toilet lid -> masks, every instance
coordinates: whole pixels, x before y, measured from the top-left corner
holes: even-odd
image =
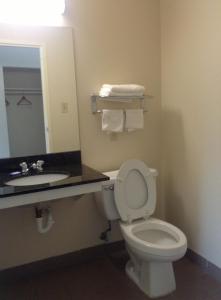
[[[129,160],[122,165],[117,176],[114,189],[114,193],[116,205],[119,213],[122,220],[130,223],[134,220],[141,218],[147,218],[152,215],[155,210],[156,204],[156,182],[153,175],[150,170],[145,164],[144,162],[137,160]]]

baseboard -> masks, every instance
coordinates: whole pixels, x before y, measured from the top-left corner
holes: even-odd
[[[186,254],[186,258],[187,256],[190,260],[199,265],[204,272],[210,275],[217,280],[221,282],[221,268],[218,267],[195,252],[193,250],[189,249],[188,250]]]
[[[56,270],[60,268],[70,267],[71,266],[89,262],[109,255],[112,253],[116,253],[125,249],[124,241],[117,241],[119,242],[109,243],[105,244],[85,249],[80,250],[75,252],[53,257],[23,265],[0,271],[0,285],[2,285],[14,282],[25,279],[30,279],[30,277],[46,272]]]

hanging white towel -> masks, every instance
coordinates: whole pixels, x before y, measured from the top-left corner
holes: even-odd
[[[126,110],[125,130],[130,132],[139,129],[143,129],[144,127],[143,109],[130,109]]]
[[[124,114],[123,110],[102,110],[102,130],[110,133],[113,132],[117,133],[118,132],[123,132],[124,126]]]
[[[99,94],[101,97],[116,96],[123,96],[121,97],[128,96],[135,96],[139,97],[143,96],[145,91],[145,87],[140,85],[132,84],[122,84],[118,85],[104,84],[100,90]]]

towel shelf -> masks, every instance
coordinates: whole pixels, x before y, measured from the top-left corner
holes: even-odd
[[[134,100],[139,100],[140,102],[141,108],[145,111],[143,112],[147,112],[147,110],[145,108],[145,98],[151,98],[153,97],[149,95],[137,96],[110,96],[102,97],[98,95],[95,94],[91,96],[91,109],[93,114],[97,113],[101,113],[103,111],[97,109],[97,101],[100,100],[108,101],[117,102],[121,100],[126,103],[127,103],[126,100],[128,100],[128,102],[132,102]]]

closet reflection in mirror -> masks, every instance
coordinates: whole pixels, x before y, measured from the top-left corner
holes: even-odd
[[[0,26],[0,158],[17,157],[80,150],[78,118],[75,75],[75,71],[72,29],[67,27],[60,28],[58,27],[15,27],[4,25]],[[12,41],[9,43],[4,41]]]
[[[3,107],[0,111],[2,123],[1,131],[2,157],[15,157],[38,154],[40,153],[44,154],[49,152],[49,146],[47,132],[47,125],[46,114],[44,117],[41,77],[40,48],[22,47],[0,46],[0,53],[1,77],[0,84],[1,86]]]

